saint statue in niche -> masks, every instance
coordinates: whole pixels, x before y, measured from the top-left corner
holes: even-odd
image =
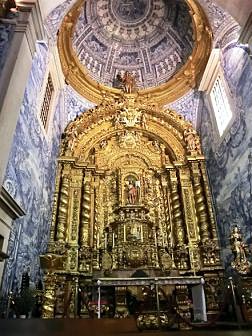
[[[184,132],[184,136],[187,146],[187,150],[190,152],[196,151],[194,152],[200,153],[200,143],[196,132],[193,128],[189,126]]]
[[[139,240],[141,240],[141,225],[140,225],[136,223],[131,224],[133,225],[128,225],[126,231],[126,237],[127,241],[134,240],[134,241]]]
[[[137,190],[135,186],[133,181],[131,181],[129,182],[128,191],[128,201],[130,204],[134,204],[136,203],[137,195]]]
[[[136,180],[137,179],[133,176],[129,176],[126,180],[127,201],[128,204],[135,204],[139,203],[140,185],[140,181]]]

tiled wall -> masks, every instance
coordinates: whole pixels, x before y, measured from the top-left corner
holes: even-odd
[[[234,121],[221,139],[214,124],[214,117],[208,103],[206,95],[203,99],[203,103],[201,107],[201,112],[202,116],[201,121],[200,130],[204,152],[207,158],[207,164],[212,190],[216,205],[216,211],[221,243],[223,250],[224,259],[227,266],[230,265],[230,260],[233,258],[231,253],[229,239],[231,228],[236,224],[241,227],[244,238],[247,243],[251,245],[252,239],[252,156],[249,163],[249,158],[252,152],[252,63],[245,49],[232,44],[222,51],[223,55],[222,66],[231,96],[231,103],[234,115]]]
[[[49,128],[47,137],[41,128],[38,118],[41,96],[41,89],[48,65],[48,49],[46,43],[38,43],[31,71],[20,112],[20,116],[17,125],[4,183],[5,188],[27,214],[14,222],[10,236],[8,250],[10,257],[6,263],[3,281],[3,291],[7,292],[13,288],[19,288],[23,271],[29,269],[32,283],[36,283],[41,277],[39,262],[39,255],[45,251],[47,244],[51,215],[52,196],[54,191],[56,161],[59,151],[59,146],[61,135],[67,122],[73,119],[92,105],[77,95],[71,88],[67,87],[56,94],[55,110],[53,114],[52,124]]]

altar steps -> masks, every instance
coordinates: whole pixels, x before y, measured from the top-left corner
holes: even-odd
[[[129,318],[127,319],[54,319],[50,320],[32,319],[21,320],[23,319],[8,320],[0,319],[0,335],[3,336],[60,336],[104,336],[108,335],[127,336],[162,336],[170,334],[172,336],[247,336],[251,336],[252,332],[251,330],[244,329],[240,330],[237,325],[233,325],[232,330],[226,330],[206,329],[182,331],[173,330],[159,331],[138,331],[136,324],[134,319]]]

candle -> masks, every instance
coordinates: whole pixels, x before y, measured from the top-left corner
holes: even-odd
[[[107,248],[107,233],[105,231],[105,251]]]

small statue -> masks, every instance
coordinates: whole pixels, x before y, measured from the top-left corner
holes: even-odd
[[[142,116],[140,124],[142,128],[147,129],[147,127],[146,118],[144,113],[142,113]]]
[[[119,214],[119,220],[122,221],[125,219],[125,215],[122,209],[121,211],[120,209]]]
[[[129,204],[135,204],[137,200],[137,190],[135,186],[133,181],[129,181],[128,190],[128,200]]]
[[[158,139],[157,141],[156,139],[152,141],[152,145],[154,149],[157,153],[160,153],[160,142],[159,144]]]
[[[249,273],[250,267],[250,263],[247,259],[246,252],[246,246],[242,239],[241,232],[240,228],[236,225],[235,225],[232,230],[230,238],[230,242],[232,251],[234,255],[234,259],[231,264],[232,267],[238,271],[238,273],[245,274]]]
[[[200,143],[196,132],[193,128],[189,126],[184,132],[184,138],[187,146],[187,150],[190,152],[195,152],[199,154],[200,154]]]
[[[135,78],[129,71],[125,71],[124,75],[120,78],[122,78],[123,89],[125,93],[132,93],[134,91],[135,87]]]

